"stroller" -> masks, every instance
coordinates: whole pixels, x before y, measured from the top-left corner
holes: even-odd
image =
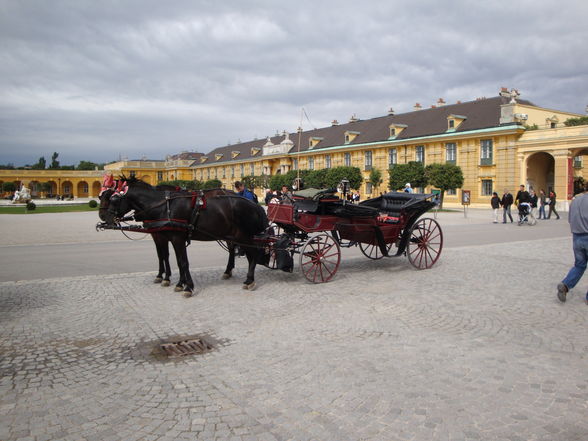
[[[527,202],[521,202],[519,205],[519,218],[518,225],[520,226],[526,223],[530,226],[536,225],[537,220],[533,214],[531,204]]]

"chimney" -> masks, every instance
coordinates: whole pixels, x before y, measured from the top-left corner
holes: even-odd
[[[457,100],[456,104],[461,104],[462,103],[461,100]]]
[[[391,116],[393,116],[395,113],[393,108],[391,106],[388,111],[388,115]]]
[[[339,124],[339,123],[335,118],[331,123],[332,126],[338,126]]]
[[[437,102],[437,106],[440,107],[446,104],[445,100],[443,98],[439,98]]]
[[[421,104],[417,102],[414,107],[414,111],[417,111],[422,109],[422,108]]]
[[[353,123],[358,121],[359,119],[354,115],[356,114],[353,114],[350,119],[349,122],[349,123]]]

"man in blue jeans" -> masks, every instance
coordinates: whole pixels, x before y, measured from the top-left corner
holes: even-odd
[[[562,302],[566,302],[566,296],[569,290],[575,287],[583,275],[586,269],[588,261],[588,183],[584,189],[583,193],[576,195],[570,206],[569,213],[569,221],[573,238],[573,248],[575,260],[574,267],[572,267],[562,282],[557,285],[557,297]],[[588,304],[588,292],[585,297]]]

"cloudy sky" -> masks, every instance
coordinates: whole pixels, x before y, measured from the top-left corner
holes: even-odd
[[[282,130],[296,131],[303,107],[311,120],[304,119],[302,128],[325,127],[334,119],[345,122],[354,114],[361,120],[384,115],[391,106],[398,113],[410,111],[417,101],[427,107],[442,97],[449,103],[497,95],[501,86],[520,89],[521,97],[544,107],[583,113],[588,103],[588,2],[581,0],[557,2],[540,0],[478,1],[455,0],[307,1],[99,0],[0,0],[0,164],[28,165],[57,151],[62,164],[76,164],[81,160],[108,162],[122,157],[162,159],[167,155],[190,150],[207,152],[219,146],[268,136]]]

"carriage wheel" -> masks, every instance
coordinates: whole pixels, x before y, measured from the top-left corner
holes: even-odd
[[[385,256],[382,254],[379,246],[370,244],[359,243],[360,251],[368,258],[374,260],[379,260]],[[386,251],[388,254],[392,247],[392,243],[386,245]]]
[[[430,218],[424,218],[418,220],[411,229],[406,253],[410,263],[418,269],[426,269],[430,268],[435,264],[439,257],[443,246],[443,234],[438,222]]]
[[[339,245],[335,239],[329,234],[323,233],[310,238],[303,247],[300,256],[300,268],[306,279],[313,283],[321,283],[329,281],[335,274],[339,268],[341,254]]]

